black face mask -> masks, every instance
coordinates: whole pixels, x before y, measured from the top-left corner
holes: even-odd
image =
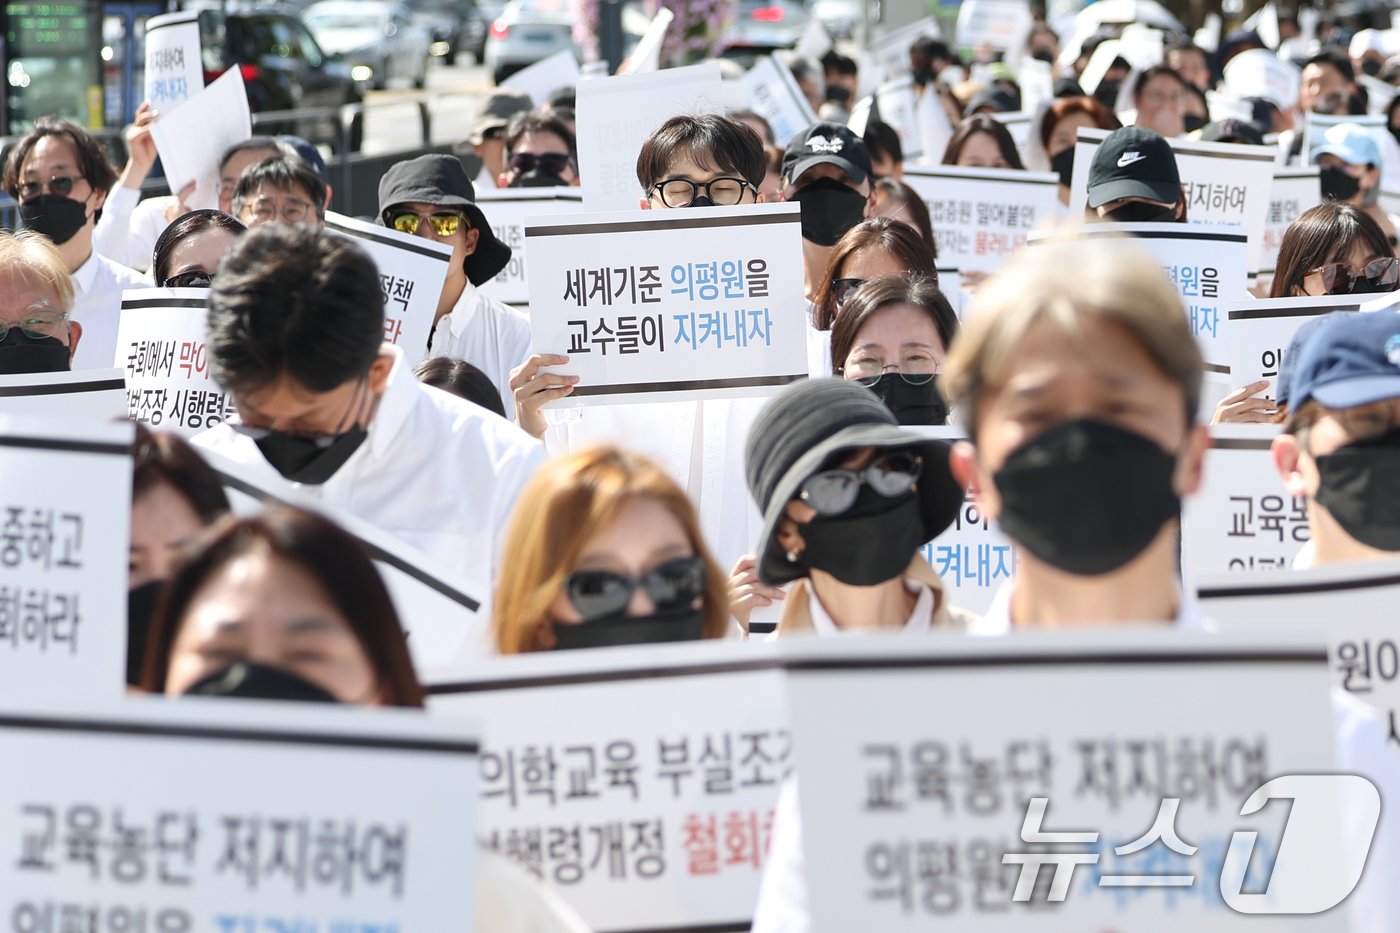
[[[157,579],[130,590],[128,594],[127,629],[127,656],[126,683],[131,686],[138,686],[143,664],[150,627],[165,581]]]
[[[1205,126],[1209,121],[1207,117],[1199,114],[1186,114],[1183,118],[1183,123],[1185,131],[1189,133],[1199,130]]]
[[[1050,159],[1050,167],[1059,177],[1059,183],[1067,187],[1071,187],[1075,153],[1075,146],[1069,146]]]
[[[920,425],[946,425],[949,414],[946,403],[939,392],[936,376],[922,384],[910,384],[898,373],[885,373],[868,386],[895,416],[899,424],[907,426]]]
[[[704,616],[703,608],[686,608],[642,616],[620,615],[578,624],[556,623],[553,627],[556,640],[555,650],[570,650],[588,648],[691,641],[700,640],[703,634]]]
[[[565,187],[569,184],[561,177],[538,168],[516,176],[511,182],[509,188],[556,187]]]
[[[1093,96],[1111,112],[1115,111],[1121,87],[1121,82],[1117,80],[1102,80],[1096,89]]]
[[[1052,51],[1043,48],[1032,51],[1031,57],[1038,61],[1053,64],[1054,58]]]
[[[1377,438],[1355,442],[1316,459],[1320,477],[1316,501],[1327,509],[1350,536],[1365,545],[1383,551],[1400,551],[1400,428]]]
[[[1378,75],[1382,68],[1382,62],[1377,59],[1367,59],[1362,62],[1361,69],[1363,73],[1369,76],[1374,77]]]
[[[900,576],[907,568],[925,537],[918,497],[912,492],[897,500],[891,500],[864,486],[850,509],[842,515],[829,517],[819,515],[799,530],[806,545],[800,558],[809,568],[823,571],[843,583],[852,586],[874,586]]]
[[[1090,576],[1115,571],[1140,556],[1168,521],[1180,514],[1180,501],[1173,488],[1176,458],[1145,437],[1100,421],[1078,420],[1055,426],[1014,451],[993,478],[1002,502],[1001,526],[1005,534],[1041,561],[1068,573]]]
[[[801,204],[801,225],[803,238],[819,246],[834,246],[844,234],[863,220],[866,197],[834,179],[824,178],[813,182],[795,193],[791,199]]]
[[[1359,180],[1351,175],[1339,166],[1329,166],[1321,169],[1319,173],[1322,194],[1324,198],[1339,201],[1347,201],[1355,197],[1360,191],[1361,184]]]
[[[933,80],[934,74],[930,66],[922,66],[912,69],[911,75],[913,83],[921,87],[925,86]]]
[[[715,206],[713,201],[708,196],[697,194],[695,198],[688,204],[684,207],[689,208],[711,207]]]
[[[55,337],[36,338],[25,335],[18,326],[12,326],[0,344],[0,375],[7,375],[71,371],[71,350]]]
[[[69,198],[51,194],[41,194],[19,204],[19,214],[24,227],[46,236],[56,245],[61,245],[69,241],[87,222],[88,216],[84,204]]]
[[[323,485],[347,462],[368,437],[367,430],[358,425],[345,432],[334,436],[328,445],[317,440],[276,431],[270,431],[255,441],[264,458],[285,478],[292,482],[313,485]]]
[[[286,670],[244,660],[240,660],[203,678],[188,689],[183,695],[267,700],[336,703],[340,702],[329,691]]]
[[[1140,223],[1153,222],[1168,223],[1177,221],[1175,205],[1165,208],[1157,204],[1152,204],[1144,202],[1130,202],[1106,214],[1102,218],[1103,222],[1122,223]]]

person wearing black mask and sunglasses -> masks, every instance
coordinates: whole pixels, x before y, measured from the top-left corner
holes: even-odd
[[[843,235],[863,220],[873,197],[872,168],[869,152],[862,138],[842,124],[819,122],[797,134],[789,143],[782,164],[783,200],[801,203],[805,296],[813,301],[821,285],[833,250]]]
[[[379,222],[393,229],[450,246],[453,252],[438,302],[429,355],[466,360],[486,374],[497,388],[506,412],[514,413],[514,400],[510,386],[510,371],[527,358],[530,344],[529,320],[525,315],[484,294],[477,288],[497,275],[509,262],[513,250],[498,238],[475,198],[475,190],[459,158],[444,154],[429,154],[395,164],[382,176],[379,186]]]
[[[1154,130],[1129,125],[1113,132],[1097,148],[1091,162],[1087,184],[1087,204],[1091,219],[1103,222],[1129,223],[1144,222],[1187,222],[1186,202],[1174,153],[1166,139]]]
[[[13,233],[0,231],[0,375],[69,371],[83,333],[82,326],[69,318],[74,298],[74,288],[58,250],[44,237],[28,231]]]
[[[498,187],[576,187],[580,185],[575,134],[557,117],[537,112],[518,114],[510,123],[506,137],[506,168],[498,178]]]

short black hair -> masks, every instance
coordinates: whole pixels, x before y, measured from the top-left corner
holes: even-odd
[[[487,375],[480,369],[464,360],[445,356],[436,356],[422,361],[415,368],[414,373],[420,383],[437,388],[462,398],[503,418],[507,416],[499,391]]]
[[[151,269],[153,281],[159,287],[169,275],[170,257],[175,246],[186,238],[207,229],[214,228],[225,230],[237,237],[248,230],[244,224],[230,215],[214,209],[200,209],[186,213],[168,226],[160,235],[155,244]]]
[[[507,156],[513,153],[526,135],[541,133],[554,134],[564,141],[572,163],[577,167],[577,149],[576,136],[558,116],[540,111],[530,111],[517,114],[508,125],[505,140],[505,149]]]
[[[872,162],[888,158],[897,163],[902,162],[904,158],[901,141],[897,131],[890,125],[882,121],[871,119],[867,123],[863,138],[871,157]]]
[[[553,110],[565,109],[571,112],[576,111],[576,87],[571,86],[558,89],[549,95],[545,102],[546,106]]]
[[[1340,51],[1333,49],[1324,49],[1309,57],[1303,64],[1303,68],[1313,65],[1325,65],[1333,67],[1341,73],[1348,83],[1355,84],[1356,78],[1354,67],[1350,59]]]
[[[700,167],[725,172],[736,172],[757,188],[762,184],[766,174],[766,160],[761,139],[751,128],[740,122],[719,114],[706,114],[699,116],[680,115],[670,118],[660,125],[643,144],[636,163],[637,178],[643,189],[647,190],[665,178],[677,156],[686,153]]]
[[[928,36],[922,36],[912,41],[909,51],[911,56],[922,58],[926,58],[931,62],[936,60],[957,61],[956,57],[950,50],[949,46],[943,40]]]
[[[833,49],[827,52],[820,60],[825,71],[840,75],[853,76],[858,75],[858,66],[855,60],[839,53]]]
[[[384,327],[384,302],[379,274],[369,255],[351,240],[309,225],[267,224],[240,237],[222,263],[208,297],[207,336],[213,378],[226,390],[236,392],[257,390],[285,376],[310,392],[325,393],[365,375],[381,349]]]
[[[307,193],[319,218],[324,218],[327,190],[325,184],[315,170],[298,155],[270,157],[246,169],[240,177],[232,199],[234,214],[240,213],[245,202],[263,185],[286,191],[298,185]]]
[[[6,160],[3,175],[3,189],[10,197],[18,200],[22,173],[25,163],[40,140],[46,137],[56,137],[67,141],[74,150],[77,163],[75,167],[94,190],[105,193],[110,191],[117,179],[117,174],[110,162],[101,142],[80,126],[72,122],[51,117],[44,117],[37,121],[34,128],[14,145]],[[95,216],[101,218],[100,209]]]

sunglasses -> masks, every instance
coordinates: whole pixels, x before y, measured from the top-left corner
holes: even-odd
[[[836,308],[840,309],[866,280],[858,278],[844,278],[832,280],[831,291]]]
[[[1346,263],[1330,263],[1311,270],[1308,274],[1316,273],[1320,275],[1325,294],[1332,295],[1378,293],[1395,291],[1400,283],[1400,258],[1380,258],[1367,263],[1359,273]]]
[[[518,153],[511,156],[509,163],[511,170],[517,174],[524,174],[534,171],[537,167],[549,174],[561,176],[571,164],[571,159],[567,154],[559,153],[545,153],[541,154],[525,153]]]
[[[706,582],[703,558],[697,555],[670,560],[654,568],[638,579],[605,570],[582,570],[570,574],[565,583],[565,591],[569,600],[586,623],[624,613],[638,587],[643,588],[658,612],[688,607],[703,595]]]
[[[427,215],[426,219],[437,236],[446,238],[453,236],[462,228],[471,229],[471,225],[460,213],[448,211],[439,211]],[[411,235],[416,234],[424,217],[412,211],[404,211],[387,215],[386,219],[389,226],[397,231]]]
[[[164,288],[210,288],[212,283],[213,274],[200,270],[192,270],[166,278],[161,284]]]
[[[896,451],[878,458],[863,470],[833,469],[816,473],[805,481],[799,491],[799,499],[820,515],[833,516],[845,513],[855,503],[862,485],[867,485],[884,498],[897,498],[910,491],[918,480],[922,469],[922,457],[907,451]]]
[[[67,197],[71,192],[75,183],[83,178],[83,176],[54,176],[46,182],[26,181],[19,185],[20,200],[25,200],[38,195],[47,187],[48,193],[62,197]]]

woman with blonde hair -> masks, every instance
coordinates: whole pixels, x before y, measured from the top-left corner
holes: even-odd
[[[500,654],[723,637],[729,625],[726,579],[706,547],[694,507],[680,487],[656,465],[636,454],[609,445],[549,461],[534,476],[521,495],[509,526],[505,553],[510,556],[498,582],[493,613],[493,638]]]

